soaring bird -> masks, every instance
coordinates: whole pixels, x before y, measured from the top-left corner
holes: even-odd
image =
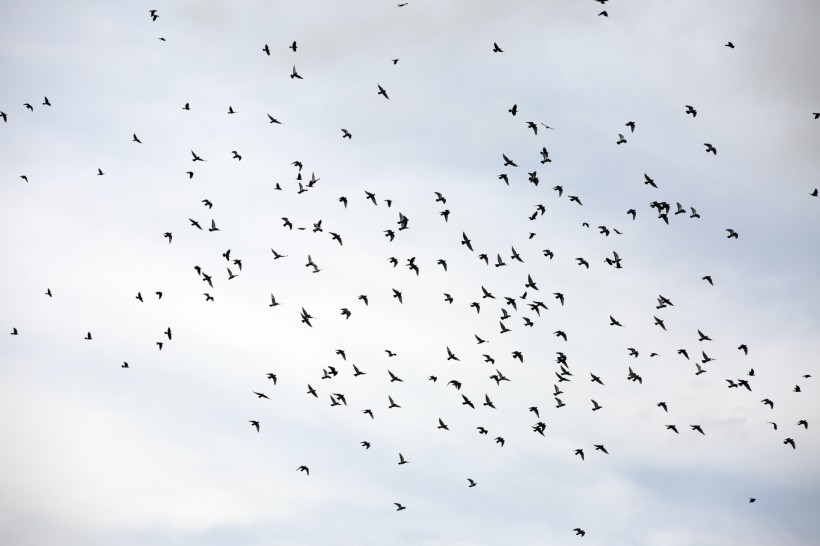
[[[496,42],[494,42],[492,51],[498,53],[503,51],[498,45]]]
[[[378,93],[376,93],[385,97],[385,99],[389,100],[389,96],[388,96],[386,91],[381,85],[377,84],[378,89]]]

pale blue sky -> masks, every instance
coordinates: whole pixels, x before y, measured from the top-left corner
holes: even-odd
[[[136,6],[90,0],[74,3],[9,2],[0,21],[0,108],[8,119],[0,124],[0,255],[0,543],[19,545],[349,544],[451,546],[556,544],[681,546],[814,545],[820,540],[820,443],[818,439],[820,199],[809,194],[819,185],[820,105],[818,6],[815,2],[708,1],[475,1],[343,2],[165,2]],[[572,381],[561,383],[560,410],[553,396],[557,351],[566,353]],[[681,203],[688,211],[659,221],[651,202]],[[299,195],[296,160],[321,180]],[[332,393],[344,393],[349,406],[329,407]],[[624,261],[620,270],[603,263],[615,250]],[[315,318],[310,329],[298,319],[303,306]],[[740,378],[749,379],[752,390],[726,388]],[[498,385],[488,377],[498,370],[512,380]],[[548,306],[539,316],[527,306],[536,299]],[[629,366],[643,378],[642,385],[626,380]],[[409,217],[409,230],[398,231],[399,212]],[[703,350],[713,359],[695,376]],[[404,265],[412,256],[421,270],[418,277]],[[530,429],[539,420],[546,423],[545,438]],[[321,378],[329,364],[340,372],[331,380]],[[675,306],[656,310],[659,293]],[[229,248],[243,270],[221,256]],[[511,316],[499,334],[502,306]],[[466,231],[476,252],[459,244]],[[193,266],[214,278],[209,288]],[[547,214],[527,219],[541,203]],[[503,167],[503,153],[520,166]],[[540,290],[524,288],[530,274]],[[322,271],[310,273],[308,254]],[[193,164],[191,149],[208,161]],[[542,146],[553,162],[540,164]],[[513,245],[525,263],[509,258]],[[367,374],[354,378],[351,362]],[[483,407],[485,393],[498,409]],[[448,346],[461,362],[447,361]]]

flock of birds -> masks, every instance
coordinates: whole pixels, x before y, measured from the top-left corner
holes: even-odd
[[[558,256],[548,248],[542,249],[538,264],[511,245],[509,250],[481,251],[464,229],[451,233],[453,252],[471,253],[483,267],[500,268],[528,264],[536,273],[521,273],[520,296],[497,296],[483,284],[475,288],[475,301],[457,302],[450,293],[442,292],[442,306],[464,305],[477,315],[498,312],[498,336],[523,328],[535,328],[550,305],[569,306],[573,303],[562,290],[544,293],[537,273]],[[356,403],[357,395],[349,396],[333,386],[337,376],[345,374],[355,378],[370,374],[348,360],[345,348],[335,349],[338,365],[327,365],[316,371],[315,382],[304,385],[304,394],[312,401],[324,400],[330,407],[343,409]],[[560,410],[570,402],[572,382],[587,381],[605,389],[604,373],[589,369],[582,371],[570,365],[570,355],[556,350],[554,377],[551,394],[554,401],[553,419],[560,419]],[[453,404],[475,410],[498,410],[489,391],[511,380],[488,350],[482,357],[495,373],[488,375],[485,391],[477,396],[461,391],[463,383],[459,378],[443,378],[441,384],[452,388]],[[220,282],[241,282],[244,262],[229,249],[220,250],[225,265],[222,273],[209,272],[199,265],[191,264],[197,279],[206,287],[202,293],[205,302],[216,305]],[[717,359],[706,353],[713,336],[697,329],[697,349],[680,347],[675,357],[691,363],[693,375],[699,376],[711,371],[710,363]],[[691,220],[699,219],[700,215],[694,206],[655,200],[648,205],[652,216],[666,224],[681,215]],[[315,173],[307,175],[302,162],[295,158],[292,187],[274,184],[277,191],[292,191],[299,195],[311,191],[322,191]],[[682,434],[680,429],[705,436],[709,431],[699,423],[681,422],[665,400],[656,400],[656,411],[670,416],[664,428],[672,434]],[[282,215],[282,230],[286,234],[296,230],[324,234],[343,248],[346,236],[325,228],[321,219],[306,225]],[[306,328],[313,328],[316,317],[303,305],[281,302],[271,292],[268,307],[282,313],[289,313]],[[377,206],[400,209],[402,203],[378,197],[375,191],[363,188],[359,194],[334,197],[344,210],[355,200]],[[796,450],[798,434],[809,429],[808,419],[802,418],[785,426],[772,420],[767,423],[776,431],[784,431],[780,440],[786,446]],[[395,243],[391,248],[401,249],[401,232],[412,228],[410,218],[398,211],[395,225],[382,230],[386,243]],[[382,305],[387,298],[403,305],[405,296],[402,290],[393,287],[391,294],[353,294],[364,310],[377,301]],[[544,407],[522,403],[522,410],[532,415],[535,421],[529,427],[533,434],[546,438],[547,428]],[[519,163],[505,152],[500,154],[501,172],[496,178],[508,187],[514,182]],[[658,294],[655,307],[651,312],[651,324],[663,331],[667,330],[665,319],[656,315],[676,307],[669,297]],[[750,366],[745,376],[725,378],[726,388],[755,392],[755,370]],[[590,453],[607,456],[610,452],[602,442],[574,448],[573,455],[583,462]],[[451,213],[445,193],[437,190],[430,198],[431,206],[441,205],[439,215],[447,227]],[[622,377],[613,377],[607,381],[628,381],[638,385],[643,384],[643,377],[634,364],[626,367]],[[212,232],[220,231],[215,218],[206,223],[189,217],[187,229]],[[599,261],[617,270],[628,268],[628,260],[615,251]],[[613,144],[620,146],[628,143],[627,136],[639,130],[638,123],[630,120],[623,125],[629,130],[618,134]],[[300,385],[279,385],[277,373],[272,371],[265,376],[270,390],[302,388]],[[412,256],[404,259],[404,266],[418,277],[426,264]],[[450,428],[444,415],[428,425],[431,431],[446,433]],[[254,433],[265,434],[264,418],[253,416],[247,420]],[[600,224],[597,231],[605,237],[624,235],[625,230]],[[304,267],[309,274],[318,274],[324,270],[309,253]],[[440,353],[445,362],[462,362],[455,350],[446,345]],[[396,386],[406,382],[396,373],[386,368],[385,385]],[[538,130],[554,130],[543,122],[525,121],[526,130],[538,135]],[[570,259],[585,271],[597,265],[596,261],[581,256]],[[374,99],[391,100],[388,92],[380,83],[373,83]],[[358,407],[363,418],[375,421],[381,410],[371,407]],[[403,407],[392,392],[386,395],[385,409],[389,411]],[[347,305],[337,310],[342,320],[350,320],[358,311]],[[547,212],[545,204],[537,204],[528,220],[535,222]],[[196,166],[205,164],[208,160],[192,148],[188,159]],[[173,340],[171,326],[156,343],[158,351]],[[660,182],[644,172],[642,184],[657,190]],[[543,332],[565,342],[570,336],[564,329]],[[682,105],[681,115],[696,118],[698,111],[693,105]],[[553,161],[544,145],[538,152],[541,166]],[[249,388],[249,395],[264,401],[275,395]],[[537,187],[541,179],[535,170],[521,177]],[[474,433],[483,436],[491,434],[477,416]],[[400,258],[385,255],[386,268],[393,269],[400,265]],[[605,405],[591,398],[588,403],[591,413],[605,410]],[[638,207],[623,211],[626,220],[638,221]],[[295,258],[271,248],[271,258],[275,261]],[[624,347],[624,356],[638,359],[640,352],[636,347]],[[498,448],[503,448],[508,440],[497,432],[491,436]],[[776,397],[767,395],[759,402],[774,411]],[[625,324],[610,313],[608,326],[625,329]],[[474,334],[474,341],[479,347],[489,343],[489,336]],[[702,142],[706,153],[716,157],[718,150],[712,143]],[[583,208],[581,196],[566,194],[568,202]],[[725,227],[725,238],[738,239],[740,235],[735,228]],[[289,76],[291,80],[304,80],[294,62]],[[523,364],[526,358],[521,350],[511,352],[510,358]],[[170,229],[160,235],[169,244],[175,244],[174,232]],[[562,185],[552,187],[556,199],[564,199],[565,190]],[[750,346],[741,342],[737,347],[738,354],[747,357]],[[434,264],[448,272],[448,258],[438,258]],[[412,462],[400,451],[396,463],[400,467]],[[308,477],[312,469],[301,462],[295,469]],[[474,478],[464,476],[464,485],[472,489],[479,484]],[[518,121],[519,107],[514,103],[508,110],[509,115]],[[353,141],[352,131],[340,127],[342,139]],[[504,49],[494,42],[488,52],[503,55]],[[439,374],[431,373],[427,378],[431,386],[439,383]],[[147,296],[137,290],[133,298],[143,305]],[[283,125],[282,121],[266,113],[268,124]],[[210,211],[217,204],[206,198],[200,203]],[[59,297],[59,291],[47,288],[44,293],[47,297]],[[371,449],[371,440],[357,440],[364,450]],[[409,509],[403,502],[394,502],[396,512]],[[152,8],[149,19],[156,22],[162,15]],[[242,154],[232,149],[230,158],[242,162]],[[701,280],[714,287],[713,277],[707,273]],[[298,42],[292,41],[286,48],[297,54]],[[267,43],[260,50],[269,57],[273,53]],[[130,141],[137,145],[144,143],[134,132]],[[582,538],[587,530],[577,527],[571,530]],[[49,99],[45,96],[41,105],[57,108]],[[393,350],[385,349],[387,360],[397,356]],[[803,374],[796,382],[808,382],[811,374]],[[161,301],[164,292],[158,289],[152,296]],[[238,110],[228,105],[227,115],[237,115]],[[11,336],[26,335],[12,326]],[[24,103],[23,108],[35,112],[32,103]],[[0,110],[0,120],[8,122],[8,115]],[[187,179],[194,179],[195,170],[186,171]],[[804,390],[796,383],[791,391],[798,393]],[[83,339],[93,341],[92,333],[88,330]],[[191,111],[191,103],[185,103],[181,109]],[[96,169],[98,177],[106,174],[101,167]],[[26,174],[20,174],[22,180],[33,183]],[[533,239],[536,234],[530,231],[525,241]],[[608,11],[601,11],[598,16],[609,17]],[[735,45],[729,41],[725,46],[734,50]],[[816,187],[809,195],[819,196]],[[122,368],[130,368],[128,362],[122,362]],[[756,502],[756,497],[749,497],[747,502]],[[820,118],[820,113],[813,112],[814,119]],[[400,59],[389,59],[395,66]],[[604,5],[608,0],[595,0]],[[653,351],[649,357],[660,356]]]

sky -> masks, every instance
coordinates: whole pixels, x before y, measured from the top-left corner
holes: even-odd
[[[7,1],[0,25],[0,229],[0,543],[19,545],[501,545],[814,545],[820,541],[819,382],[820,273],[820,138],[819,5],[809,0],[531,1],[462,0],[247,2],[72,3]],[[665,222],[651,202],[670,205]]]

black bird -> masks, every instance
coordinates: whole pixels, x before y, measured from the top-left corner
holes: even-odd
[[[700,426],[701,425],[690,425],[691,429],[694,431],[700,432],[703,435],[705,435],[705,433]]]
[[[461,242],[462,245],[466,245],[469,250],[473,252],[473,247],[472,247],[470,239],[467,237],[465,232],[463,232],[462,235],[463,238]]]
[[[303,79],[297,72],[295,68],[295,65],[293,65],[292,72],[290,76],[291,79]]]
[[[298,51],[297,50],[297,42],[295,41],[293,41],[291,45],[288,47],[294,52]]]
[[[733,48],[731,49],[735,48],[734,44],[730,41],[726,43],[725,46],[726,47]]]
[[[712,155],[716,155],[717,151],[715,147],[711,144],[707,143],[703,143],[706,148],[706,152],[708,153],[710,152],[714,154]]]
[[[141,142],[135,133],[134,132],[132,139],[134,142],[141,143]]]
[[[624,125],[630,128],[631,132],[635,133],[634,132],[636,125],[634,121],[629,121]]]
[[[440,429],[449,430],[448,426],[443,422],[441,418],[438,419],[439,423],[439,424],[437,428]]]
[[[507,111],[510,113],[514,116],[517,114],[517,104],[515,104]]]
[[[353,139],[351,133],[347,130],[343,128],[341,130],[343,134],[343,138]]]
[[[254,420],[250,420],[251,425],[256,428],[257,432],[260,432],[260,426],[259,422]]]
[[[270,55],[270,50],[268,44],[267,45],[266,43],[262,49],[263,53],[264,51],[269,57]]]
[[[192,161],[194,162],[199,161],[205,161],[192,150],[191,151],[193,157]]]
[[[664,409],[664,411],[668,413],[667,403],[662,401],[657,404],[657,407],[660,407]]]
[[[671,430],[677,434],[679,434],[679,433],[675,425],[666,425],[666,429]]]
[[[297,468],[297,471],[300,471],[305,472],[309,477],[309,468],[306,466],[302,465]]]
[[[595,444],[594,447],[597,450],[601,451],[605,454],[609,454],[604,445],[601,445]]]
[[[503,51],[498,45],[496,42],[494,42],[492,51],[497,53],[499,52],[503,52]]]
[[[583,529],[579,528],[574,528],[573,530],[576,534],[578,536],[582,536],[582,538],[585,534],[585,532]]]
[[[693,107],[689,105],[685,105],[686,109],[686,114],[691,114],[693,118],[696,117],[697,113],[697,112]]]
[[[583,449],[579,448],[574,451],[575,455],[579,455],[581,457],[582,461],[585,459],[585,455],[584,454]]]
[[[783,444],[787,444],[791,445],[793,449],[796,449],[796,446],[794,440],[790,438],[786,438],[783,442]]]
[[[495,438],[495,443],[502,445],[500,446],[503,447],[505,443],[505,439],[499,436]]]
[[[388,97],[387,93],[383,87],[378,84],[377,85],[378,89],[378,93],[376,93],[385,97],[385,98],[389,100],[389,95]]]
[[[397,506],[397,511],[405,510],[406,508],[406,507],[397,502],[392,503]]]
[[[710,275],[705,275],[707,276],[702,277],[702,281],[703,280],[707,281],[710,285],[714,285],[713,281]]]
[[[469,483],[469,486],[467,487],[474,487],[478,484],[473,480],[474,479],[468,478],[467,479]]]
[[[619,145],[627,142],[628,141],[624,138],[623,134],[619,134],[619,140],[615,143]]]
[[[654,188],[657,188],[657,186],[654,181],[655,180],[651,178],[645,173],[644,172],[645,182],[644,180],[645,185],[650,185]],[[634,216],[633,219],[634,221]]]

